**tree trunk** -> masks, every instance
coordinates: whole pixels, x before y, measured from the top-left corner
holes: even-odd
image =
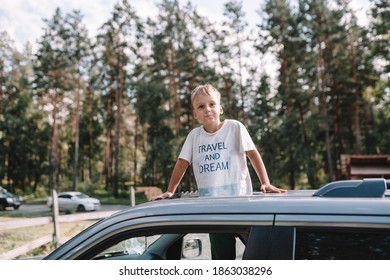
[[[112,163],[111,142],[111,127],[107,126],[106,136],[105,155],[105,180],[106,190],[109,190],[111,186],[112,168]],[[110,116],[112,115],[112,107],[111,100],[112,99],[108,98],[107,111],[107,115]]]
[[[354,150],[355,154],[360,154],[361,150],[361,128],[360,130],[359,103],[360,99],[359,92],[357,76],[356,53],[354,42],[350,29],[348,32],[351,51],[351,65],[353,85],[354,102],[352,106],[352,132],[354,136]]]
[[[134,186],[137,186],[137,159],[138,141],[139,125],[139,121],[138,116],[135,116],[135,127],[134,144],[134,148],[133,165],[133,182]]]
[[[122,108],[122,98],[124,86],[124,71],[120,63],[118,66],[119,78],[119,85],[116,90],[116,103],[117,107],[115,121],[115,136],[114,143],[115,147],[114,149],[115,153],[114,155],[115,159],[114,166],[114,178],[113,195],[117,198],[119,194],[119,167],[120,145],[121,126],[122,118],[121,114]]]
[[[224,84],[224,91],[226,95],[226,99],[227,115],[228,118],[233,118],[234,120],[235,116],[232,107],[231,87],[229,84],[228,79],[222,77]]]
[[[81,95],[80,90],[81,92],[80,85],[80,76],[78,79],[78,87],[75,94],[76,94],[76,104],[74,122],[74,155],[72,183],[72,190],[76,192],[77,186],[78,168],[79,148],[79,135],[80,129],[79,125],[80,121],[80,99]]]
[[[317,37],[318,53],[318,58],[317,67],[319,70],[319,82],[320,96],[319,98],[320,114],[322,118],[322,123],[323,129],[325,133],[326,153],[326,157],[328,172],[328,180],[332,182],[334,177],[333,173],[334,169],[333,170],[332,152],[328,121],[327,106],[325,87],[325,82],[326,84],[325,78],[324,65],[322,49],[322,41]]]

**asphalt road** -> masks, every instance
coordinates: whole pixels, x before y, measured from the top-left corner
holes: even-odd
[[[12,212],[14,212],[20,214],[28,214],[29,216],[42,217],[46,216],[50,216],[52,213],[49,207],[46,206],[46,204],[23,204],[16,210],[11,209],[13,208],[9,208],[5,211],[0,211],[0,215],[1,217],[3,213],[6,214]],[[101,205],[101,209],[97,211],[111,211],[127,209],[127,208],[132,207],[129,205]],[[62,214],[64,213],[59,213]]]

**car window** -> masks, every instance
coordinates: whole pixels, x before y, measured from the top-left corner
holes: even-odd
[[[208,260],[212,259],[211,254],[210,233],[206,232],[181,232],[176,229],[171,231],[164,229],[163,232],[152,235],[148,234],[144,235],[125,237],[125,234],[122,233],[120,238],[114,243],[110,241],[111,245],[104,250],[104,243],[100,245],[101,250],[94,248],[93,256],[89,256],[88,259],[171,259],[194,260]],[[227,232],[235,241],[235,259],[242,259],[245,248],[245,239],[247,235],[247,231],[241,231],[236,233]],[[221,232],[216,233],[220,234]]]
[[[322,260],[361,260],[390,259],[390,230],[376,230],[362,229],[337,228],[333,229],[297,229],[296,241],[295,258],[299,260],[303,259]]]
[[[192,233],[185,235],[183,239],[184,239],[182,249],[182,255],[181,259],[188,260],[211,260],[210,238],[208,233]],[[245,245],[243,242],[243,240],[236,236],[235,239],[236,243],[235,247],[236,247],[236,259],[242,259],[243,254],[245,249]],[[201,247],[201,251],[197,249],[199,243]]]
[[[134,237],[121,241],[100,253],[99,254],[99,258],[108,258],[112,256],[123,255],[141,255],[147,250],[150,245],[154,243],[161,235],[154,235],[152,236],[146,236]]]
[[[71,195],[63,194],[65,195],[60,195],[57,197],[61,198],[70,199],[71,197]]]

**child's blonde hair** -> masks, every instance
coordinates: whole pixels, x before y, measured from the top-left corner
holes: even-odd
[[[194,100],[196,96],[201,95],[199,94],[211,95],[214,93],[215,93],[218,99],[219,102],[221,98],[221,95],[219,91],[216,88],[209,84],[203,84],[205,85],[200,85],[195,88],[191,93],[191,104],[193,104],[193,100]]]

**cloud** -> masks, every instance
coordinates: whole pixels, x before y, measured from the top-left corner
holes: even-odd
[[[359,25],[365,26],[368,25],[369,21],[369,19],[367,13],[370,7],[370,4],[368,0],[352,0],[350,4],[351,8],[355,11],[357,19]]]
[[[35,44],[38,39],[43,35],[43,28],[46,26],[42,19],[50,19],[54,14],[56,8],[59,7],[63,14],[69,13],[73,10],[80,10],[84,17],[83,21],[87,27],[90,36],[94,36],[102,24],[108,20],[114,6],[119,0],[41,0],[37,1],[31,0],[5,0],[1,2],[0,11],[0,31],[6,31],[15,40],[16,46],[19,50],[28,42]],[[183,6],[189,1],[195,6],[200,14],[206,16],[211,22],[221,22],[223,18],[223,7],[227,0],[179,0]],[[156,4],[162,2],[158,0],[129,0],[129,2],[136,10],[139,16],[144,19],[148,17],[154,18],[158,12]],[[250,28],[254,28],[261,20],[256,12],[264,1],[243,0],[243,6]],[[351,0],[351,6],[357,13],[360,24],[367,24],[367,20],[366,11],[369,7],[368,0]]]
[[[0,24],[1,30],[4,30],[8,32],[10,36],[14,39],[19,47],[21,42],[32,41],[33,39],[38,37],[40,26],[42,21],[41,16],[38,12],[34,11],[33,13],[29,11],[30,7],[25,1],[17,0],[10,1],[4,1],[0,8]]]
[[[51,19],[57,7],[61,9],[62,14],[70,13],[74,10],[80,10],[84,17],[83,21],[87,27],[90,36],[94,36],[103,23],[108,20],[115,4],[119,1],[117,0],[42,0],[37,1],[21,0],[10,0],[4,1],[0,7],[0,31],[4,30],[15,40],[16,46],[20,51],[27,42],[34,44],[43,34],[43,29],[45,26],[43,19]],[[157,12],[154,1],[133,0],[129,2],[137,11],[141,17],[154,16]]]

